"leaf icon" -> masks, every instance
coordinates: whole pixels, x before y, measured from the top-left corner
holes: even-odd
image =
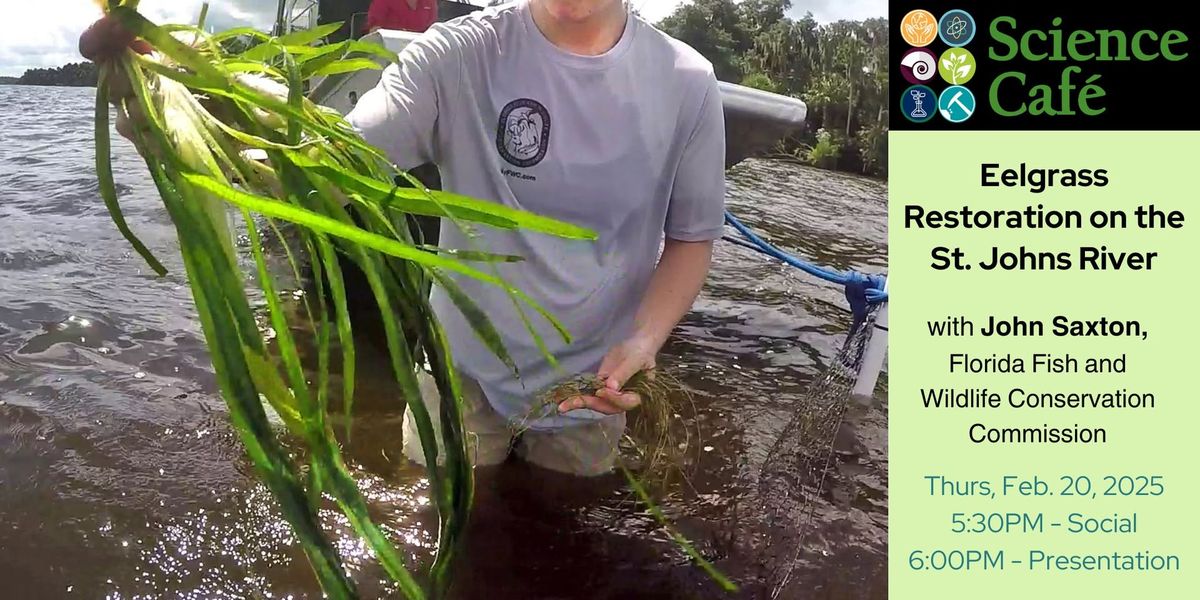
[[[942,63],[943,67],[947,69],[953,69],[954,65],[948,60],[943,58]]]
[[[965,78],[969,75],[972,69],[971,65],[968,64],[964,64],[957,69],[956,72],[957,77]]]

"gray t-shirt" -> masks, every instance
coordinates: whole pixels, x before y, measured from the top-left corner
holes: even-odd
[[[622,38],[613,49],[600,56],[574,55],[550,43],[536,26],[524,1],[436,25],[401,51],[399,62],[386,68],[377,87],[363,95],[348,119],[369,142],[385,150],[401,169],[432,161],[440,167],[444,189],[570,222],[596,230],[598,241],[577,241],[477,226],[480,235],[470,241],[451,221],[443,220],[439,245],[523,256],[524,262],[498,264],[498,274],[556,316],[574,338],[566,345],[546,321],[526,307],[529,317],[560,364],[553,368],[533,341],[508,295],[497,287],[456,276],[456,281],[491,318],[520,370],[520,380],[484,346],[446,295],[435,287],[431,301],[447,333],[459,372],[478,381],[493,408],[512,421],[530,417],[534,394],[578,373],[594,373],[607,351],[631,334],[634,317],[657,263],[664,234],[680,241],[711,241],[722,234],[724,185],[724,127],[721,97],[711,64],[696,52],[630,13]],[[525,423],[536,429],[558,428],[601,417],[600,413],[580,410]]]

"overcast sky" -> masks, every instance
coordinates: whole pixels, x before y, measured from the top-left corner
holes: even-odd
[[[27,68],[55,66],[82,60],[77,51],[78,36],[100,13],[96,0],[9,0],[4,3],[5,25],[0,26],[0,75],[21,75]],[[238,25],[251,25],[265,29],[269,28],[274,19],[277,0],[211,0],[208,21],[213,28],[222,29]],[[820,23],[842,19],[861,19],[886,15],[886,0],[793,0],[792,16],[799,17],[810,10]],[[141,9],[154,22],[194,23],[203,0],[142,0]],[[677,6],[689,0],[631,0],[646,18],[654,22],[669,14]]]

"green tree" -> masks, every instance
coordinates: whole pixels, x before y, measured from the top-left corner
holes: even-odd
[[[809,115],[805,131],[786,142],[782,150],[825,167],[855,170],[871,174],[886,174],[886,141],[889,97],[888,80],[888,20],[880,18],[819,24],[810,12],[798,20],[787,17],[791,0],[700,0],[682,6],[659,24],[660,29],[694,47],[711,61],[720,79],[801,98],[809,105]]]
[[[816,144],[809,150],[809,160],[813,165],[832,169],[836,167],[842,155],[846,140],[842,139],[838,133],[822,128],[817,131],[816,138]]]
[[[790,9],[792,5],[791,0],[743,0],[738,4],[738,8],[741,13],[742,25],[749,31],[762,31],[785,19],[786,11]]]
[[[24,85],[56,86],[77,86],[84,87],[97,85],[98,71],[95,64],[90,62],[72,63],[56,68],[39,68],[29,69],[19,78],[17,82]]]
[[[754,72],[749,74],[741,80],[741,85],[765,91],[776,93],[779,91],[778,86],[765,74],[761,72]]]
[[[660,22],[658,27],[673,37],[686,43],[706,57],[713,65],[717,77],[724,81],[741,81],[743,74],[742,57],[753,44],[752,36],[743,26],[742,13],[732,0],[698,0],[682,5],[672,14]]]

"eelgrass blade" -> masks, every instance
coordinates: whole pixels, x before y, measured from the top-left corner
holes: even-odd
[[[214,121],[214,125],[222,132],[226,134],[250,148],[262,149],[285,150],[299,150],[311,145],[319,144],[320,140],[311,140],[307,142],[301,142],[294,145],[283,143],[276,143],[261,137],[239,131],[219,121]]]
[[[395,549],[369,517],[365,503],[354,481],[342,463],[339,453],[329,436],[312,435],[308,438],[310,448],[322,461],[322,474],[326,477],[325,488],[332,493],[355,530],[366,539],[383,567],[409,598],[424,598],[423,593],[405,568]],[[409,404],[419,428],[431,434],[432,428],[428,415],[419,399],[419,390],[413,368],[413,362],[401,332],[395,345],[389,344],[390,353],[400,387],[407,394],[415,394],[417,401]],[[378,268],[378,264],[364,259],[360,264],[380,302],[385,330],[396,331],[394,320],[387,317],[391,313],[390,302]],[[280,164],[281,176],[285,181],[289,190],[298,191],[305,188],[303,175],[287,164]],[[434,460],[430,464],[436,464],[437,448],[431,436],[421,434],[427,457],[432,455]],[[441,487],[441,479],[435,469],[429,475],[435,491]],[[365,259],[371,258],[367,252],[359,248],[359,256]]]
[[[365,58],[351,58],[331,62],[311,71],[311,76],[326,76],[363,70],[380,70],[384,67],[373,60]]]
[[[258,73],[268,75],[276,79],[283,79],[284,77],[280,71],[269,65],[263,63],[247,61],[228,60],[223,62],[223,66],[225,70],[232,74],[241,73]]]
[[[287,104],[292,111],[303,112],[303,85],[298,67],[290,53],[285,52],[283,56],[284,62],[284,72],[287,78],[288,91]],[[303,122],[290,118],[287,122],[287,142],[291,145],[300,144],[303,128]]]
[[[322,462],[317,456],[314,455],[309,457],[309,470],[307,482],[308,498],[309,505],[314,507],[319,506],[322,500],[326,478],[323,471]]]
[[[557,321],[522,292],[513,288],[497,276],[480,271],[461,262],[421,250],[386,237],[366,231],[304,208],[264,197],[246,193],[223,184],[210,177],[194,173],[181,173],[180,177],[191,185],[218,196],[235,205],[266,216],[296,223],[312,230],[343,238],[365,247],[428,267],[444,269],[499,286],[516,294],[521,300],[534,306],[537,311],[561,328]],[[560,333],[566,334],[565,329],[560,329]]]
[[[221,299],[225,296],[216,283],[222,270],[232,269],[225,260],[212,261],[209,253],[216,239],[206,219],[191,213],[186,203],[177,194],[159,165],[153,160],[146,161],[177,227],[181,250],[219,383],[230,410],[231,419],[250,457],[280,505],[281,510],[295,531],[326,594],[334,598],[348,599],[357,597],[353,584],[345,577],[339,556],[324,536],[297,475],[290,467],[286,455],[275,440],[264,413],[243,352],[230,350],[243,347],[233,308]]]
[[[155,60],[139,55],[132,60],[139,62],[141,67],[145,68],[153,72],[193,88],[202,88],[217,85],[223,85],[223,81],[219,79],[206,78],[200,75],[188,72],[172,67],[163,64]]]
[[[312,52],[297,54],[296,61],[301,68],[302,76],[307,79],[320,68],[344,58],[348,51],[350,40],[315,48],[309,48]]]
[[[624,465],[618,465],[619,469],[635,492],[646,505],[649,512],[666,530],[668,534],[675,542],[693,561],[703,571],[719,586],[725,591],[735,593],[739,587],[715,568],[708,560],[701,556],[688,539],[674,529],[657,504],[653,502],[642,485]]]
[[[394,320],[390,291],[384,283],[382,274],[385,270],[378,255],[374,256],[360,249],[357,257],[360,269],[364,272],[380,309],[393,371],[406,402],[406,407],[413,415],[429,470],[432,496],[444,522],[453,509],[446,500],[446,488],[441,469],[438,468],[439,449],[430,417],[422,399],[414,371],[415,366],[405,336]],[[376,532],[367,538],[378,553],[378,546],[390,547],[380,533]],[[380,559],[387,569],[392,559],[386,552]],[[348,484],[335,480],[334,487]]]
[[[451,507],[439,530],[439,546],[431,572],[435,591],[446,592],[450,587],[450,570],[461,546],[474,497],[473,471],[466,463],[469,456],[466,434],[462,425],[462,394],[460,382],[448,359],[451,355],[449,345],[443,330],[435,319],[427,319],[422,322],[425,328],[424,347],[441,400],[440,407],[443,439],[448,453],[446,474],[450,479],[447,486],[447,504]]]
[[[283,51],[293,55],[297,65],[308,65],[315,60],[327,58],[334,60],[344,58],[349,51],[351,39],[346,41],[328,44],[316,47],[308,46],[289,46],[283,47]]]
[[[493,352],[510,370],[519,376],[519,370],[504,344],[500,334],[482,309],[450,278],[437,269],[429,269],[428,272],[460,311],[477,336],[489,350]]]
[[[390,64],[399,61],[398,54],[379,44],[357,40],[351,42],[348,50],[352,53],[360,53],[366,55],[376,56],[385,60]]]
[[[299,46],[308,45],[320,40],[336,32],[342,27],[343,23],[341,21],[320,25],[312,29],[302,30],[283,35],[278,38],[278,42],[282,45],[287,46]]]
[[[319,413],[323,416],[327,414],[329,381],[330,373],[330,345],[331,341],[330,322],[325,292],[326,292],[324,270],[315,266],[312,270],[318,307],[316,329],[316,343],[318,355],[317,376],[317,405]],[[317,246],[322,242],[315,235],[309,234],[309,256],[318,256]]]
[[[533,325],[522,305],[517,291],[513,288],[506,288],[507,295],[525,329],[530,335],[542,356],[552,368],[559,369],[558,358],[550,351],[540,333]],[[467,226],[450,211],[446,210],[444,203],[412,175],[406,172],[401,174],[409,181],[413,188],[424,194],[427,199],[433,202],[448,215],[456,227],[465,234],[469,241],[472,236]],[[565,342],[570,342],[570,335],[555,318],[546,317]],[[500,278],[495,265],[486,265],[496,278]],[[536,310],[546,315],[537,304],[531,303]],[[596,233],[587,231],[594,238]],[[514,375],[518,374],[514,368]]]
[[[255,387],[268,401],[271,406],[280,417],[288,431],[297,436],[303,436],[305,431],[302,417],[295,404],[295,400],[286,383],[279,376],[274,365],[264,356],[253,349],[243,345],[243,352],[246,359],[248,370]]]
[[[339,459],[337,450],[326,436],[322,412],[309,394],[298,352],[280,306],[255,233],[251,233],[256,264],[259,270],[260,283],[268,300],[268,304],[286,369],[293,379],[292,388],[297,395],[310,449],[313,453],[317,471],[324,479],[323,485],[333,494],[354,528],[364,536],[389,574],[400,584],[409,598],[421,598],[422,594],[391,544],[368,516],[367,509],[355,482]],[[327,348],[328,340],[321,342]]]
[[[240,55],[241,59],[251,61],[266,61],[282,53],[284,46],[304,46],[328,36],[341,28],[342,22],[323,24],[313,29],[299,31],[281,36],[270,41],[250,49]]]
[[[509,263],[523,262],[526,258],[517,255],[499,254],[477,251],[442,248],[436,246],[424,244],[414,246],[420,249],[430,252],[444,254],[463,261],[474,262]]]
[[[108,68],[101,68],[97,89],[95,117],[95,152],[96,170],[100,194],[115,225],[126,240],[159,277],[168,273],[166,269],[129,227],[124,217],[118,198],[112,174],[108,92],[107,84]]]
[[[327,64],[332,61],[344,58],[357,58],[353,55],[374,56],[389,62],[395,62],[399,59],[396,53],[378,44],[357,40],[347,40],[337,43],[318,47],[290,45],[283,47],[283,51],[299,55],[296,62],[306,67],[320,61],[318,65],[304,71],[306,75],[312,73],[320,66]]]
[[[198,25],[182,24],[171,24],[158,26],[164,32],[173,34],[180,32],[186,32],[191,33],[193,37],[191,41],[195,44],[203,44],[206,50],[212,54],[212,56],[217,56],[220,50],[219,45],[213,41],[211,36]],[[181,36],[174,36],[178,39]]]
[[[288,157],[300,167],[313,170],[340,187],[360,193],[367,199],[387,205],[412,214],[453,217],[469,221],[475,221],[507,229],[522,229],[569,239],[594,240],[597,236],[594,231],[566,222],[519,210],[494,202],[488,202],[453,193],[400,187],[359,175],[337,167],[315,161],[300,153],[292,152]]]
[[[285,238],[282,232],[275,223],[273,219],[265,219],[283,250],[292,275],[295,281],[299,282],[303,281],[298,262],[288,242]],[[306,295],[302,299],[305,309],[305,313],[310,324],[315,323],[315,317]],[[315,328],[310,328],[315,336]]]
[[[257,232],[254,228],[253,221],[247,212],[248,230],[251,240],[252,252],[258,272],[258,279],[267,303],[269,316],[272,326],[276,333],[276,342],[298,407],[298,411],[307,431],[311,432],[314,428],[319,428],[322,416],[311,396],[304,370],[288,323],[279,301],[271,275],[267,267]]]
[[[347,40],[339,43],[314,48],[307,46],[287,46],[283,50],[296,55],[296,61],[302,68],[302,73],[305,79],[315,74],[323,68],[337,61],[345,59],[355,59],[370,60],[368,57],[373,56],[393,63],[398,57],[395,53],[379,45],[357,40]],[[372,65],[363,64],[363,69],[379,69],[384,66],[372,60]]]
[[[338,451],[324,439],[314,450],[327,458],[322,465],[322,475],[325,479],[324,487],[335,496],[345,515],[358,534],[365,538],[376,558],[391,578],[396,581],[405,597],[411,600],[423,600],[426,595],[405,568],[399,555],[382,531],[368,517],[368,508],[359,491],[356,483],[340,460]],[[330,466],[335,467],[327,471]]]
[[[317,287],[317,294],[321,307],[320,313],[323,326],[327,322],[324,289],[324,279],[328,277],[330,294],[334,305],[335,318],[342,355],[342,376],[343,382],[342,397],[346,422],[346,435],[349,442],[351,431],[350,417],[353,405],[356,373],[356,352],[343,277],[335,248],[324,235],[310,234],[310,254],[313,258],[313,272]],[[327,362],[328,338],[322,338],[318,345],[321,365]],[[348,216],[344,220],[349,221]]]
[[[336,327],[337,327],[339,344],[342,350],[342,377],[343,383],[342,398],[346,420],[346,435],[349,442],[351,426],[350,418],[354,401],[356,370],[356,355],[352,324],[349,312],[344,280],[336,252],[327,239],[320,238],[320,253],[323,269],[329,281],[329,287],[333,301]]]
[[[227,40],[243,36],[252,37],[261,40],[269,40],[270,36],[255,28],[251,27],[238,27],[213,34],[212,39],[217,42],[223,42]]]
[[[136,65],[128,61],[123,63],[135,94],[135,98],[149,122],[148,130],[165,152],[164,156],[146,156],[145,162],[176,227],[189,280],[219,383],[234,425],[248,453],[296,534],[325,593],[336,599],[357,598],[354,586],[345,575],[340,558],[323,533],[298,476],[271,431],[242,349],[247,341],[254,347],[261,346],[250,309],[241,293],[232,264],[224,260],[212,260],[212,249],[218,247],[218,239],[210,221],[198,213],[200,208],[185,201],[165,171],[162,163],[179,164],[178,158],[173,156],[162,129],[162,122],[148,96],[144,78]],[[227,293],[230,287],[239,289],[237,294]],[[139,140],[144,148],[147,142],[144,138]]]
[[[386,272],[390,266],[395,278],[380,278],[387,293],[375,299],[384,307],[391,297],[398,298],[402,320],[416,332],[420,348],[430,366],[441,400],[439,404],[442,442],[444,467],[430,469],[433,495],[441,517],[439,527],[438,548],[431,571],[434,593],[440,595],[449,589],[448,573],[464,534],[474,486],[462,424],[461,390],[449,361],[450,351],[427,299],[428,289],[421,282],[426,271],[407,261],[388,261],[382,256],[369,256]],[[437,452],[439,445],[426,430],[429,418],[423,401],[414,406],[410,396],[406,396],[423,445],[426,449],[427,464],[438,464],[429,459],[429,445]],[[402,227],[397,231],[377,207],[364,213],[366,230],[388,232],[405,241],[410,241],[406,228]],[[417,358],[405,356],[401,362],[408,364]],[[405,332],[397,327],[402,339]],[[385,307],[384,315],[392,310]]]
[[[405,320],[419,327],[418,336],[426,349],[424,353],[431,366],[440,395],[441,431],[435,432],[425,405],[417,390],[406,393],[407,407],[412,411],[428,465],[439,465],[428,470],[431,478],[431,495],[439,509],[440,521],[437,551],[432,569],[435,593],[442,595],[448,588],[449,581],[445,577],[464,533],[473,489],[472,472],[468,463],[465,438],[461,430],[461,393],[448,363],[449,351],[445,344],[430,352],[430,338],[437,328],[428,302],[410,302],[403,303],[402,312],[407,314]],[[382,278],[384,294],[376,293],[376,300],[389,311],[390,297],[411,298],[420,291],[397,289]],[[403,330],[390,322],[385,322],[385,329],[389,330],[389,345],[394,341],[407,345]],[[413,359],[405,347],[392,347],[392,354],[402,356],[401,362],[407,364]],[[381,273],[386,270],[382,255],[369,257],[375,261]],[[439,432],[442,442],[440,451],[437,441]],[[437,461],[444,456],[444,466]],[[452,385],[447,387],[447,376]]]
[[[286,102],[251,88],[227,76],[205,61],[199,53],[176,40],[163,30],[132,11],[119,12],[114,9],[114,14],[125,14],[123,23],[133,30],[146,32],[138,35],[154,42],[151,38],[164,40],[164,47],[155,43],[155,49],[195,72],[189,73],[170,68],[155,69],[158,73],[207,94],[247,103],[298,121],[306,128],[382,160],[386,158],[381,151],[368,145],[340,120],[344,127],[334,126],[312,118],[303,111],[295,109]]]
[[[175,61],[187,67],[202,79],[214,82],[219,82],[225,79],[225,75],[197,51],[176,39],[162,28],[152,23],[133,9],[123,6],[112,9],[110,14],[120,20],[123,26],[131,32],[147,41],[158,51],[168,55]]]
[[[318,354],[317,379],[318,384],[317,397],[318,412],[322,415],[327,414],[330,370],[330,352],[331,336],[326,295],[325,271],[321,265],[313,264],[312,271],[318,306],[316,329],[316,343]],[[327,238],[309,233],[307,237],[310,256],[320,256],[323,251],[317,249],[330,247]],[[353,378],[354,366],[352,361],[343,368],[349,371],[349,376]],[[349,416],[347,411],[346,428],[348,442],[351,429]],[[343,345],[343,349],[350,348],[353,358],[353,339],[348,345]]]

